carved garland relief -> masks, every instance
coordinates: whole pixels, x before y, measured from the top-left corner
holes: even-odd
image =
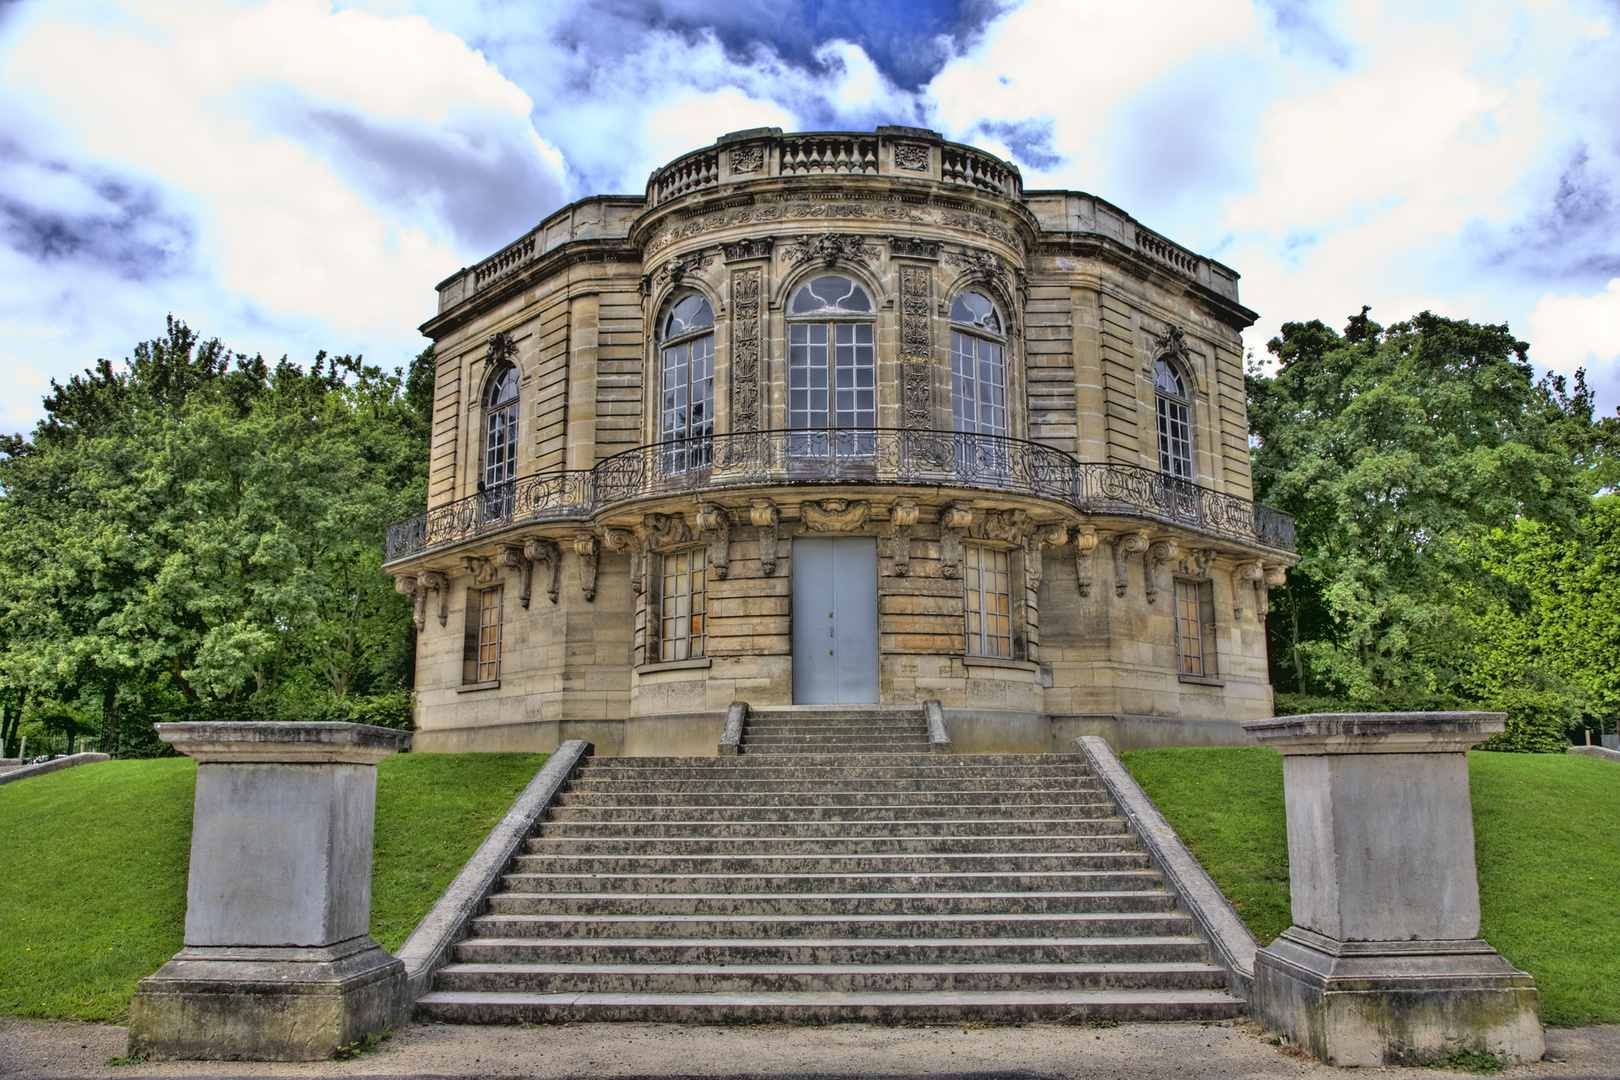
[[[932,270],[925,266],[902,265],[900,269],[901,343],[901,390],[903,427],[924,430],[933,427],[932,374]]]
[[[735,270],[732,274],[731,297],[732,302],[730,382],[731,386],[731,429],[738,432],[759,430],[761,426],[761,399],[763,338],[763,325],[761,305],[763,272],[759,267]]]

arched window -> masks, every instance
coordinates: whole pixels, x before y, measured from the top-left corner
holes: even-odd
[[[674,302],[660,327],[661,367],[660,441],[682,441],[665,452],[665,468],[679,471],[707,466],[711,458],[714,427],[714,318],[711,306],[703,295],[691,294]]]
[[[516,368],[509,363],[503,363],[490,378],[485,389],[483,407],[483,455],[481,485],[483,490],[490,491],[516,479],[516,461],[519,397],[519,376]]]
[[[955,431],[1001,436],[1008,435],[1006,395],[1005,335],[1001,318],[993,302],[982,293],[969,291],[955,299],[951,312],[953,418]]]
[[[866,291],[852,279],[838,275],[825,275],[811,280],[795,292],[789,305],[788,428],[876,428],[875,331],[872,302]]]
[[[1167,476],[1189,482],[1194,480],[1190,415],[1190,401],[1182,377],[1167,359],[1161,358],[1154,363],[1154,376],[1159,454],[1161,471]]]

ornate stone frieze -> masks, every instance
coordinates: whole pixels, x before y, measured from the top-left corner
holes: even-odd
[[[928,171],[930,164],[930,150],[926,144],[904,142],[894,144],[892,152],[894,165],[896,169],[918,172]]]
[[[551,603],[558,604],[560,592],[560,553],[558,545],[554,541],[540,538],[530,538],[525,541],[523,553],[532,566],[538,565],[544,568],[547,595]]]
[[[530,604],[532,569],[532,561],[526,556],[522,547],[513,545],[503,545],[498,548],[496,560],[500,565],[517,573],[519,582],[519,597],[521,606],[526,609]]]
[[[576,534],[573,545],[580,562],[581,588],[584,599],[588,602],[593,602],[597,591],[598,561],[598,542],[594,533],[582,532]]]
[[[1145,554],[1151,545],[1149,534],[1144,530],[1113,534],[1109,542],[1112,548],[1115,577],[1115,590],[1117,598],[1127,596],[1129,584],[1129,565],[1131,556]],[[1145,573],[1148,568],[1144,565]]]
[[[804,502],[800,508],[801,517],[808,528],[818,532],[848,532],[864,527],[870,518],[870,503],[864,500],[853,502],[841,499],[825,499],[818,502]]]
[[[1094,553],[1098,543],[1098,534],[1093,526],[1080,526],[1075,529],[1074,549],[1076,577],[1079,594],[1083,597],[1090,597],[1094,577]]]
[[[764,147],[756,144],[733,148],[730,153],[730,167],[733,174],[757,173],[763,168],[764,160]]]
[[[1152,543],[1144,562],[1144,582],[1148,604],[1155,603],[1160,589],[1160,568],[1178,558],[1179,548],[1175,539],[1161,539]]]
[[[864,237],[846,234],[824,233],[817,236],[804,235],[792,246],[785,249],[783,254],[794,267],[818,261],[827,268],[835,267],[839,262],[851,262],[864,265],[877,258],[878,252],[867,244]]]
[[[919,508],[915,502],[902,502],[896,504],[891,511],[892,538],[891,543],[891,555],[895,576],[907,576],[909,572],[910,544],[912,531],[919,518]]]
[[[730,371],[731,401],[731,430],[738,432],[759,430],[761,425],[763,334],[762,305],[763,269],[755,267],[733,270],[731,277],[731,348]]]
[[[941,244],[936,241],[929,241],[903,236],[890,236],[889,241],[891,257],[938,260]]]
[[[760,238],[749,238],[722,245],[726,263],[748,260],[766,258],[772,254],[775,238],[767,237]]]
[[[417,587],[424,592],[433,590],[437,595],[437,619],[442,628],[446,623],[448,614],[448,579],[444,573],[436,571],[428,571],[417,575]]]
[[[940,576],[946,578],[960,578],[962,570],[961,542],[963,534],[972,526],[974,515],[972,508],[967,503],[957,502],[949,505],[942,511],[940,519]]]
[[[637,595],[641,595],[644,589],[643,567],[644,557],[643,545],[633,530],[619,527],[608,527],[603,530],[603,543],[611,551],[626,551],[630,558],[630,575],[632,590]]]
[[[749,512],[750,523],[759,530],[759,550],[762,575],[767,577],[775,575],[778,561],[778,544],[779,510],[769,499],[754,499],[751,504]]]
[[[1038,590],[1043,574],[1043,548],[1048,546],[1057,547],[1065,543],[1067,539],[1067,529],[1062,525],[1046,525],[1033,530],[1027,537],[1024,544],[1026,581],[1028,588],[1032,591]]]
[[[728,577],[729,571],[731,520],[726,510],[715,504],[704,504],[697,512],[696,519],[699,533],[708,540],[708,565],[717,579],[724,580]]]
[[[1264,578],[1265,570],[1264,565],[1258,561],[1245,561],[1238,564],[1232,571],[1232,582],[1235,619],[1242,620],[1245,610]]]
[[[999,221],[982,215],[922,206],[891,200],[865,202],[791,201],[763,202],[753,206],[735,208],[680,222],[650,240],[645,250],[651,256],[677,242],[718,230],[760,223],[778,223],[810,219],[862,220],[942,226],[996,240],[1018,250],[1024,250],[1019,234]]]

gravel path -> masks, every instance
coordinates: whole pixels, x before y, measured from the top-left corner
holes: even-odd
[[[1093,1029],[1052,1025],[896,1028],[863,1026],[710,1028],[639,1024],[592,1024],[534,1028],[411,1025],[374,1052],[352,1061],[305,1064],[182,1063],[106,1066],[106,1060],[124,1052],[126,1030],[121,1027],[0,1020],[0,1077],[53,1078],[228,1077],[773,1077],[971,1077],[1001,1080],[1058,1077],[1096,1080],[1198,1077],[1265,1080],[1327,1074],[1326,1067],[1271,1046],[1251,1024],[1145,1024]],[[1620,1026],[1547,1031],[1548,1060],[1502,1073],[1505,1078],[1620,1077]],[[1393,1077],[1458,1077],[1457,1073],[1399,1069],[1369,1071]]]

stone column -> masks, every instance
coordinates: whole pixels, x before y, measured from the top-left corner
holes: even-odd
[[[155,725],[160,738],[198,761],[184,948],[156,973],[140,982],[130,1007],[130,1049],[160,1059],[316,1060],[330,1058],[335,1050],[399,1021],[405,1007],[403,965],[368,936],[377,761],[410,746],[409,732],[349,723],[185,723]]]
[[[1529,975],[1515,969],[1479,936],[1479,905],[1466,751],[1503,728],[1504,714],[1484,713],[1309,714],[1244,723],[1248,732],[1283,755],[1293,926],[1257,955],[1252,1013],[1258,1023],[1284,1034],[1324,1062],[1344,1066],[1408,1065],[1431,1061],[1459,1048],[1537,1061],[1544,1052],[1538,994]]]

